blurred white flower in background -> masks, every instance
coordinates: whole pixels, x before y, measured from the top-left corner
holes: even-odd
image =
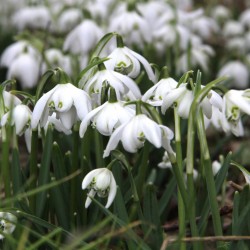
[[[226,6],[220,5],[216,5],[211,12],[211,16],[216,20],[218,24],[222,24],[227,21],[227,20],[231,18],[231,13],[230,8],[229,10]]]
[[[228,80],[229,87],[233,87],[239,89],[244,89],[248,87],[249,85],[249,71],[246,65],[241,62],[237,60],[235,61],[230,61],[223,66],[219,71],[218,73],[218,77],[225,76],[230,77],[229,82]]]
[[[106,197],[108,196],[107,202],[105,206],[107,208],[109,208],[113,201],[116,195],[117,188],[116,186],[116,182],[112,173],[109,169],[105,168],[99,168],[94,170],[93,170],[86,175],[83,180],[82,185],[82,189],[88,189],[88,196],[85,203],[85,208],[88,208],[91,202],[92,202],[91,198],[93,198],[96,194],[100,197]]]
[[[225,25],[222,31],[222,34],[227,38],[231,37],[240,36],[244,34],[244,28],[242,24],[238,21],[233,20],[229,20]]]
[[[4,239],[5,236],[2,234],[1,233],[2,231],[5,234],[12,234],[16,228],[17,218],[16,216],[9,212],[0,212],[0,236],[0,240]]]
[[[250,29],[250,9],[247,9],[241,13],[239,19],[239,21],[243,24],[245,28]]]

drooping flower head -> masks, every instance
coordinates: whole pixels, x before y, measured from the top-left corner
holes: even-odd
[[[4,236],[5,235],[1,234],[2,231],[5,234],[12,234],[14,231],[16,227],[17,220],[16,216],[11,213],[7,212],[0,212],[0,236],[0,240],[4,238]]]
[[[105,168],[98,168],[88,173],[83,180],[82,185],[82,189],[87,189],[89,190],[87,200],[86,198],[85,207],[86,209],[90,204],[92,200],[91,200],[95,195],[96,194],[100,197],[106,197],[108,196],[107,202],[105,206],[107,209],[111,205],[115,197],[117,189],[116,184],[116,182],[112,173],[109,169]]]

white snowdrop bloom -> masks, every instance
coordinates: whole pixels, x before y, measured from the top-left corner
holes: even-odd
[[[130,49],[126,47],[118,47],[109,55],[108,56],[109,60],[105,61],[104,63],[107,69],[116,71],[128,76],[128,77],[135,78],[140,75],[141,69],[141,64],[143,65],[149,79],[154,82],[156,81],[156,77],[150,65],[146,59],[144,57]]]
[[[107,102],[97,108],[96,108],[89,112],[86,116],[82,121],[79,129],[80,137],[83,137],[87,129],[88,124],[89,125],[90,121],[92,121],[92,126],[94,126],[100,133],[104,135],[109,136],[111,135],[114,129],[127,122],[135,115],[135,110],[128,106],[124,106],[125,103],[120,101],[116,101],[118,102]]]
[[[247,28],[250,29],[250,9],[246,9],[246,10],[242,12],[239,19],[242,24]]]
[[[191,44],[196,43],[196,38],[197,36],[191,33],[190,29],[189,29],[183,25],[177,24],[176,27],[179,38],[179,41],[178,41],[180,49],[183,51],[186,51],[188,48],[190,43]],[[200,38],[197,39],[200,40]]]
[[[110,20],[110,24],[108,28],[109,32],[116,32],[120,34],[121,34],[124,39],[126,45],[130,46],[136,45],[142,48],[144,47],[145,43],[148,43],[152,41],[151,31],[147,22],[144,18],[134,11],[125,11],[125,12],[118,14],[120,15],[115,16]]]
[[[209,39],[219,31],[219,27],[216,22],[212,18],[204,16],[202,16],[192,22],[191,27],[192,31],[197,34],[205,40]]]
[[[41,126],[43,128],[48,120],[48,116],[55,112],[58,118],[66,129],[71,129],[74,123],[78,120],[82,120],[87,114],[91,109],[91,102],[88,94],[84,91],[75,87],[72,83],[65,84],[58,84],[51,90],[42,96],[37,102],[34,108],[32,116],[31,126],[33,129],[37,128],[39,121]]]
[[[157,148],[163,147],[168,153],[172,154],[174,153],[172,149],[170,144],[170,140],[172,140],[174,135],[172,131],[168,127],[158,124],[152,120],[144,114],[140,114],[135,116],[128,122],[123,124],[116,129],[112,134],[103,155],[104,158],[109,156],[110,152],[115,149],[121,140],[123,146],[125,150],[131,153],[135,153],[139,148],[143,147],[144,143],[146,139],[151,143]]]
[[[4,90],[3,93],[3,97],[5,109],[6,112],[9,111],[9,110],[17,105],[21,104],[21,100],[14,95],[10,93],[9,92]]]
[[[212,167],[213,175],[215,176],[219,171],[221,169],[222,165],[219,161],[216,160],[212,162]]]
[[[162,163],[161,161],[158,165],[159,168],[165,169],[170,168],[171,170],[172,166],[171,161],[170,161],[168,152],[166,151],[165,151],[163,156],[162,159]]]
[[[5,126],[9,122],[11,126],[15,125],[16,133],[18,135],[22,135],[27,128],[29,127],[31,119],[32,113],[28,106],[27,106],[23,104],[18,104],[20,105],[15,106],[12,110],[3,115],[1,119],[1,126]],[[12,114],[12,117],[9,116]]]
[[[193,0],[176,0],[178,1],[173,1],[176,5],[178,9],[187,10],[191,10],[193,7]]]
[[[177,73],[180,74],[186,72],[192,68],[197,67],[201,67],[202,70],[206,72],[208,72],[209,68],[209,63],[210,57],[214,56],[215,54],[213,48],[208,45],[200,45],[196,46],[192,46],[191,48],[190,54],[190,65],[188,65],[188,54],[186,51],[179,59],[177,65]]]
[[[231,12],[226,6],[220,5],[216,5],[213,9],[211,14],[214,19],[219,23],[225,22],[226,21],[231,18]]]
[[[113,174],[109,169],[105,168],[98,168],[88,173],[84,178],[82,184],[82,189],[87,189],[89,190],[87,199],[86,200],[85,204],[85,208],[88,208],[92,201],[91,199],[92,197],[93,199],[96,194],[100,197],[106,197],[108,196],[106,205],[104,207],[109,208],[113,201],[116,195],[117,189],[116,182],[114,178]]]
[[[19,30],[24,30],[25,28],[40,29],[46,29],[50,23],[52,19],[48,8],[44,6],[28,6],[30,7],[25,7],[17,11],[12,18],[12,22],[15,27]]]
[[[136,98],[138,100],[141,96],[140,90],[136,83],[130,78],[129,77],[119,73],[111,70],[104,69],[99,71],[98,71],[94,74],[95,75],[86,81],[82,79],[79,83],[79,87],[83,89],[92,96],[96,96],[97,99],[95,100],[100,106],[100,95],[104,84],[109,85],[115,89],[116,95],[118,100],[121,100],[123,96],[124,95],[131,91]]]
[[[16,216],[9,212],[0,212],[0,236],[0,240],[4,239],[5,236],[2,234],[1,233],[2,231],[5,234],[12,234],[16,228],[17,218]]]
[[[170,77],[166,78],[164,78],[162,79],[148,90],[142,97],[142,101],[147,102],[152,105],[155,106],[160,106],[163,104],[163,100],[164,96],[168,94],[170,92],[177,87],[178,83],[177,81]]]
[[[39,67],[40,69],[40,62],[33,56],[27,53],[22,53],[24,54],[19,55],[12,63],[9,68],[7,74],[7,79],[16,79],[20,82],[21,86],[23,89],[35,87],[38,83],[39,78],[40,74]]]
[[[228,39],[226,42],[226,49],[231,52],[230,53],[234,52],[240,55],[245,55],[245,54],[247,51],[247,42],[245,38],[243,37],[233,37],[235,38]]]
[[[244,113],[248,115],[250,115],[250,89],[245,89],[247,90],[230,90],[224,95],[223,100],[223,110],[222,108],[223,116],[223,128],[225,132],[229,132],[231,131],[234,135],[239,136],[243,136],[244,132],[243,127],[241,120],[241,114]]]
[[[165,113],[167,109],[173,105],[177,107],[177,111],[180,117],[187,119],[189,115],[190,110],[194,97],[193,90],[192,90],[190,85],[186,83],[182,83],[179,87],[174,89],[168,93],[164,96],[162,105],[161,109],[163,113]],[[220,109],[222,109],[222,98],[215,91],[211,90],[210,90],[206,97],[204,98],[200,104],[203,111],[207,118],[211,118],[212,114],[212,106],[214,106]],[[205,86],[201,86],[202,88]]]
[[[76,26],[80,23],[83,18],[83,15],[80,9],[75,8],[71,8],[63,11],[58,18],[57,22],[59,30],[62,32],[68,32],[70,31]]]
[[[50,68],[55,69],[53,68],[59,67],[63,69],[68,75],[72,75],[72,69],[71,60],[70,56],[64,55],[61,51],[61,50],[55,48],[51,48],[45,51],[45,57],[49,65],[48,65],[44,62],[43,61],[42,68],[42,72],[44,72]]]
[[[84,21],[74,28],[66,37],[65,42],[64,40],[63,50],[65,51],[69,51],[74,54],[82,54],[89,53],[95,46],[100,39],[104,34],[104,33],[101,28],[99,28],[97,24],[94,22],[90,20],[84,20]]]
[[[0,66],[3,67],[10,67],[13,61],[20,55],[24,53],[28,53],[28,54],[33,56],[38,59],[40,58],[40,56],[36,50],[26,42],[24,41],[18,41],[8,46],[4,51],[1,56]]]
[[[223,127],[222,126],[223,115],[222,110],[221,110],[218,108],[214,106],[212,106],[212,115],[210,119],[208,118],[204,115],[204,118],[205,128],[207,128],[212,125],[214,128],[220,131],[221,131]]]
[[[239,89],[244,89],[248,87],[249,83],[249,73],[248,69],[246,65],[239,61],[231,61],[227,63],[219,70],[218,75],[218,77],[222,76],[226,76],[231,78],[230,85],[230,87],[233,87]]]
[[[229,20],[225,25],[222,31],[222,33],[226,38],[231,37],[240,36],[244,34],[244,28],[242,24],[240,22],[232,20]]]

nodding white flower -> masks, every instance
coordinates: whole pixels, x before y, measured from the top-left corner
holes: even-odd
[[[51,48],[45,51],[45,58],[46,58],[49,65],[46,65],[48,64],[44,62],[42,65],[42,72],[44,72],[50,68],[54,68],[59,67],[63,69],[68,75],[72,75],[72,69],[71,60],[70,56],[64,55],[61,51],[61,50],[53,48]]]
[[[0,240],[2,240],[4,237],[5,236],[1,234],[2,231],[5,234],[12,234],[16,228],[17,218],[16,216],[9,212],[0,212]]]
[[[215,20],[209,17],[203,16],[202,16],[197,19],[196,19],[192,22],[191,27],[192,31],[197,34],[203,39],[205,39],[205,40],[210,38],[219,31],[219,27],[215,21]]]
[[[195,67],[200,66],[203,70],[204,71],[208,72],[209,68],[208,66],[210,58],[211,57],[215,55],[215,53],[211,46],[200,44],[202,45],[193,45],[190,50],[190,65],[188,65],[188,59],[189,57],[188,52],[185,52],[179,59],[177,64],[178,66],[177,68],[178,74],[186,72],[191,69],[188,67]]]
[[[248,69],[246,65],[239,61],[231,61],[227,63],[219,70],[218,74],[219,78],[221,76],[227,76],[231,78],[230,82],[229,80],[230,87],[233,87],[239,89],[244,89],[248,87],[249,85],[249,74]]]
[[[71,83],[65,84],[58,84],[51,90],[45,94],[39,99],[34,108],[32,116],[31,126],[33,129],[37,128],[39,121],[42,128],[44,127],[48,119],[48,116],[54,112],[56,113],[58,120],[59,118],[63,125],[67,129],[71,129],[74,123],[78,120],[82,120],[91,109],[91,103],[90,98],[86,92],[82,90],[77,88]]]
[[[250,29],[250,9],[246,9],[246,10],[242,12],[239,19],[242,24],[247,28]]]
[[[146,59],[144,57],[137,53],[126,47],[119,47],[114,49],[112,53],[108,56],[109,60],[105,61],[104,63],[107,69],[116,71],[128,76],[132,78],[136,78],[140,73],[141,72],[141,68],[140,63],[144,66],[145,70],[148,75],[149,79],[154,82],[156,81],[156,77],[150,65]]]
[[[147,43],[151,42],[152,39],[150,30],[149,26],[147,22],[144,18],[134,11],[125,11],[121,13],[119,13],[110,20],[110,22],[111,22],[108,28],[109,32],[117,32],[123,36],[124,38],[125,44],[131,47],[131,46],[136,45],[140,47],[141,48],[143,48],[144,44]],[[126,22],[123,21],[126,20]]]
[[[28,152],[32,151],[31,150],[31,130],[30,123],[32,115],[32,113],[28,106],[27,106],[23,104],[19,104],[12,108],[13,109],[2,116],[1,121],[1,126],[5,126],[8,122],[11,126],[15,125],[15,130],[16,134],[20,136],[24,134],[25,141]],[[9,116],[12,115],[12,117]]]
[[[4,51],[1,56],[1,60],[0,63],[1,67],[10,67],[14,60],[18,58],[18,56],[23,55],[21,54],[26,53],[33,56],[38,60],[40,60],[40,56],[37,50],[35,49],[25,41],[18,41],[8,46]]]
[[[222,165],[219,161],[216,160],[212,162],[212,167],[213,175],[215,176],[219,171],[221,169]]]
[[[83,15],[81,10],[76,8],[72,8],[64,10],[58,18],[58,22],[57,20],[59,30],[62,32],[67,32],[71,31],[74,27],[78,25],[83,18]]]
[[[225,25],[222,32],[223,35],[228,38],[231,37],[240,36],[244,34],[244,28],[242,24],[240,22],[232,20],[229,20]]]
[[[190,85],[186,83],[182,83],[179,87],[174,89],[164,96],[164,97],[161,109],[163,113],[165,113],[167,109],[173,105],[177,107],[177,111],[179,116],[186,119],[188,118],[192,102],[193,102],[194,96],[193,90],[192,90]],[[211,90],[210,90],[206,97],[202,100],[201,104],[200,104],[203,111],[207,118],[211,118],[212,114],[212,107],[214,106],[220,109],[221,111],[222,107],[222,98],[215,91]],[[201,86],[202,89],[205,86]]]
[[[29,127],[31,119],[32,113],[28,106],[27,106],[23,104],[18,104],[20,105],[15,106],[12,110],[3,115],[3,116],[1,119],[1,126],[5,126],[9,122],[11,126],[15,125],[16,133],[18,135],[22,135],[27,128]],[[12,117],[9,116],[12,115]]]
[[[28,6],[30,7],[26,7],[22,8],[16,12],[12,18],[13,25],[19,29],[19,30],[23,30],[24,28],[41,29],[46,29],[50,23],[52,19],[48,8],[44,6]]]
[[[31,88],[35,87],[38,83],[40,73],[39,69],[40,65],[40,62],[33,56],[27,53],[23,53],[14,60],[10,66],[7,73],[7,78],[10,79],[17,79],[20,83],[23,89],[27,88]]]
[[[124,106],[124,102],[118,101],[116,102],[107,102],[97,108],[96,108],[88,113],[81,123],[79,131],[81,137],[83,137],[90,122],[91,120],[92,122],[92,126],[93,126],[102,134],[107,136],[111,135],[114,129],[127,122],[135,115],[135,110],[128,106]]]
[[[170,144],[170,140],[173,139],[174,134],[168,127],[158,124],[152,120],[144,114],[140,114],[135,116],[128,122],[120,126],[115,130],[111,136],[103,155],[104,158],[108,156],[112,150],[116,148],[120,140],[124,148],[127,152],[135,153],[139,148],[143,147],[144,143],[146,139],[156,147],[159,148],[162,146],[167,151],[172,154],[173,152]]]
[[[103,35],[103,31],[100,29],[96,23],[90,20],[84,20],[84,21],[74,28],[67,36],[64,43],[63,48],[64,51],[69,51],[74,54],[83,54],[88,53],[92,50],[99,40]]]
[[[249,115],[250,115],[250,89],[246,89],[248,90],[230,90],[224,95],[223,100],[223,110],[222,108],[223,116],[223,128],[225,132],[233,131],[232,132],[233,134],[237,136],[243,136],[244,132],[243,127],[241,120],[241,113],[245,113]]]
[[[3,93],[3,97],[5,110],[6,112],[9,111],[9,110],[17,105],[21,104],[21,100],[19,98],[12,94],[7,91],[4,90]]]
[[[94,74],[95,75],[86,81],[83,80],[85,79],[80,80],[79,85],[79,87],[84,89],[85,91],[91,95],[97,96],[97,100],[95,100],[99,105],[100,103],[100,95],[104,84],[109,85],[114,88],[118,100],[122,99],[123,95],[127,94],[130,90],[132,92],[136,99],[139,99],[141,96],[140,90],[136,83],[130,78],[129,77],[117,72],[111,70],[105,69],[98,71]]]
[[[178,83],[177,81],[170,77],[166,78],[164,78],[162,79],[147,91],[142,97],[142,101],[147,102],[152,105],[155,106],[160,106],[163,104],[163,100],[164,96],[168,94],[170,92],[177,87]]]
[[[100,168],[92,171],[87,174],[84,178],[82,184],[82,189],[86,189],[86,187],[89,191],[88,196],[85,203],[85,209],[86,207],[87,209],[91,202],[91,198],[95,198],[94,197],[96,193],[99,197],[104,197],[108,196],[107,202],[105,206],[107,208],[109,208],[113,201],[116,195],[117,188],[116,186],[116,182],[112,173],[109,169],[105,168]]]
[[[244,37],[236,37],[229,39],[226,43],[226,49],[231,52],[230,53],[238,55],[245,55],[247,51],[247,39]]]
[[[212,16],[218,23],[222,23],[229,19],[231,17],[231,13],[229,9],[226,7],[222,5],[217,5],[213,8],[212,12]]]
[[[158,167],[163,169],[172,168],[172,164],[169,158],[169,155],[167,151],[165,151],[163,156],[162,159],[162,163],[161,161],[158,165]]]

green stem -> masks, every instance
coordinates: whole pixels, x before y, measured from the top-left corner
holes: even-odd
[[[77,180],[79,178],[75,177],[77,178],[72,179],[70,185],[70,213],[71,219],[70,221],[73,226],[75,224],[75,220],[77,213],[77,205],[76,207],[77,201],[76,203],[77,199],[78,201],[77,196],[78,183]],[[73,139],[72,156],[71,154],[72,160],[71,173],[74,173],[78,168],[78,157],[79,139],[79,132],[75,125],[73,129]]]
[[[180,122],[180,118],[178,115],[176,107],[174,110],[175,128],[175,138],[176,154],[177,166],[181,172],[183,171],[182,164],[182,157],[181,138]],[[179,229],[179,237],[181,238],[185,236],[186,234],[185,214],[185,208],[184,203],[179,187],[178,188],[178,209]],[[186,249],[186,245],[185,242],[182,242],[180,246],[180,250],[184,250]]]
[[[223,234],[221,222],[217,200],[216,192],[216,188],[213,174],[211,161],[208,147],[206,137],[204,124],[203,115],[201,111],[199,113],[199,118],[197,123],[199,139],[200,139],[201,151],[204,161],[204,168],[207,187],[209,201],[210,203],[214,229],[215,236],[222,236]],[[222,246],[223,242],[218,241],[217,246],[218,248]]]
[[[11,187],[10,170],[9,155],[10,139],[11,131],[11,127],[9,126],[5,126],[7,127],[2,127],[2,174],[4,183],[5,197],[6,198],[12,197],[11,196]]]
[[[32,190],[36,188],[37,183],[38,169],[37,165],[38,161],[37,157],[38,153],[38,130],[33,130],[32,132],[31,145],[30,164],[30,176],[32,181],[30,183],[30,188],[28,189]],[[30,207],[31,211],[35,212],[36,196],[31,196],[30,199]]]
[[[103,152],[103,142],[101,137],[98,131],[96,130],[94,131],[95,147],[96,162],[96,166],[99,168],[104,167],[104,161],[102,156]]]

